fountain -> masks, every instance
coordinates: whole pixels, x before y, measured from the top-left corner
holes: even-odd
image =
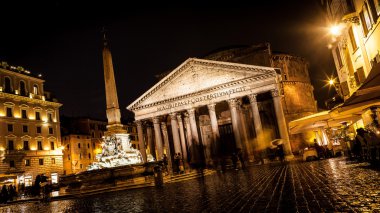
[[[160,166],[158,162],[155,162],[153,157],[149,155],[148,162],[144,163],[140,151],[132,147],[127,133],[118,133],[105,136],[103,137],[102,148],[102,152],[96,156],[97,162],[94,162],[87,167],[87,171],[61,177],[60,181],[63,186],[67,186],[66,191],[72,194],[91,194],[109,191],[121,190],[129,188],[134,188],[148,186],[153,186],[158,183],[162,183],[162,180],[156,180],[156,177],[163,178],[154,174]]]
[[[112,135],[103,137],[102,148],[102,152],[96,155],[96,159],[99,161],[91,164],[87,167],[87,170],[102,169],[122,166],[135,164],[139,164],[143,163],[142,155],[139,150],[133,148],[130,143],[129,134],[114,134]]]

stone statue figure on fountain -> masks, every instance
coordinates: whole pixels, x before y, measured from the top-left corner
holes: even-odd
[[[142,156],[139,150],[133,148],[130,143],[129,135],[124,133],[119,134],[115,134],[108,136],[104,136],[102,144],[101,143],[102,148],[102,152],[96,155],[97,162],[92,163],[88,166],[87,170],[92,170],[96,169],[109,168],[128,165],[135,164],[143,163]]]

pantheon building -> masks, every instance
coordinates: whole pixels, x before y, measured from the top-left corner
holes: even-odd
[[[302,58],[288,54],[272,52],[270,44],[266,43],[258,45],[235,47],[218,50],[201,59],[195,58],[189,58],[173,70],[162,75],[161,80],[126,108],[134,112],[140,143],[146,146],[139,149],[152,155],[159,161],[165,153],[172,161],[175,154],[180,153],[184,161],[194,165],[202,164],[215,165],[222,160],[230,158],[232,154],[241,151],[245,159],[252,161],[258,153],[266,153],[275,139],[281,139],[287,159],[293,158],[293,153],[302,148],[306,143],[304,135],[293,135],[289,136],[287,123],[292,120],[315,113],[317,110],[308,71],[308,63]]]

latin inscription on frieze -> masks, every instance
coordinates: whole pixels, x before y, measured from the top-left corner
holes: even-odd
[[[180,101],[164,105],[157,108],[157,111],[161,111],[190,104],[193,104],[199,102],[212,100],[217,98],[230,95],[236,93],[243,92],[246,90],[245,86],[241,87],[240,87],[232,89],[225,91],[218,92],[198,97]]]

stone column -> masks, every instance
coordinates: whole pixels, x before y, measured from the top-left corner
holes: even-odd
[[[209,112],[211,124],[213,135],[213,137],[214,141],[218,141],[220,136],[218,127],[218,123],[215,108],[216,103],[211,104],[207,105]]]
[[[273,98],[273,102],[275,110],[277,121],[281,139],[283,140],[284,151],[287,159],[293,158],[294,157],[292,153],[290,144],[287,126],[284,114],[283,109],[281,102],[281,98],[278,89],[273,89],[275,90],[271,90],[271,93]]]
[[[160,121],[158,117],[154,117],[153,120],[155,135],[155,142],[157,153],[157,158],[156,158],[158,161],[163,159],[163,142],[161,134]]]
[[[173,139],[175,155],[177,153],[181,153],[180,137],[179,134],[178,130],[177,115],[176,113],[172,113],[170,114],[171,122],[172,133]]]
[[[173,168],[172,164],[170,148],[169,143],[169,139],[168,135],[166,122],[161,122],[161,127],[163,136],[164,144],[165,150],[166,148],[166,153],[168,161],[168,170],[172,172],[172,168]]]
[[[184,163],[187,162],[187,149],[186,142],[185,138],[184,127],[181,114],[177,114],[178,126],[179,126],[180,134],[181,143],[182,151],[182,158]]]
[[[138,134],[139,140],[139,150],[142,156],[144,162],[147,162],[147,158],[145,146],[144,142],[143,133],[142,123],[139,119],[137,122],[136,120]]]
[[[195,116],[195,109],[193,108],[187,110],[189,115],[189,120],[191,132],[191,146],[188,148],[190,149],[191,159],[190,158],[191,163],[200,163],[200,153],[199,144],[200,144],[197,127]]]
[[[185,113],[185,117],[184,118],[186,129],[187,145],[187,150],[190,154],[191,152],[190,148],[192,147],[192,137],[191,128],[190,124],[189,117],[188,113]],[[187,157],[191,156],[189,155],[189,153]]]
[[[247,133],[247,128],[246,121],[245,110],[242,106],[238,106],[239,116],[239,121],[240,125],[242,140],[242,144],[245,150],[245,151],[243,154],[244,157],[252,162],[253,162],[253,156],[252,151]]]
[[[235,140],[236,144],[236,148],[239,149],[239,148],[242,149],[241,134],[240,136],[239,126],[239,122],[238,115],[239,117],[237,110],[237,99],[233,98],[234,99],[229,99],[228,102],[230,108],[232,124]]]
[[[264,141],[263,129],[262,128],[261,120],[257,103],[257,94],[250,94],[252,95],[248,95],[248,96],[252,110],[254,124],[256,135],[256,143],[254,147],[254,149],[258,149],[260,147],[264,147],[265,142]],[[258,145],[260,144],[264,146],[262,146]]]
[[[194,143],[199,144],[199,140],[197,126],[195,116],[195,109],[189,109],[188,111],[189,115],[190,129],[191,129],[192,141]]]
[[[214,103],[207,105],[209,113],[211,125],[213,136],[213,146],[212,146],[214,150],[211,150],[211,146],[210,149],[210,155],[212,152],[216,155],[219,155],[219,143],[220,136],[219,131],[217,118],[215,108],[216,104]]]
[[[149,150],[149,154],[151,154],[155,159],[156,157],[155,150],[153,140],[153,131],[151,126],[149,124],[147,127],[147,137]]]

